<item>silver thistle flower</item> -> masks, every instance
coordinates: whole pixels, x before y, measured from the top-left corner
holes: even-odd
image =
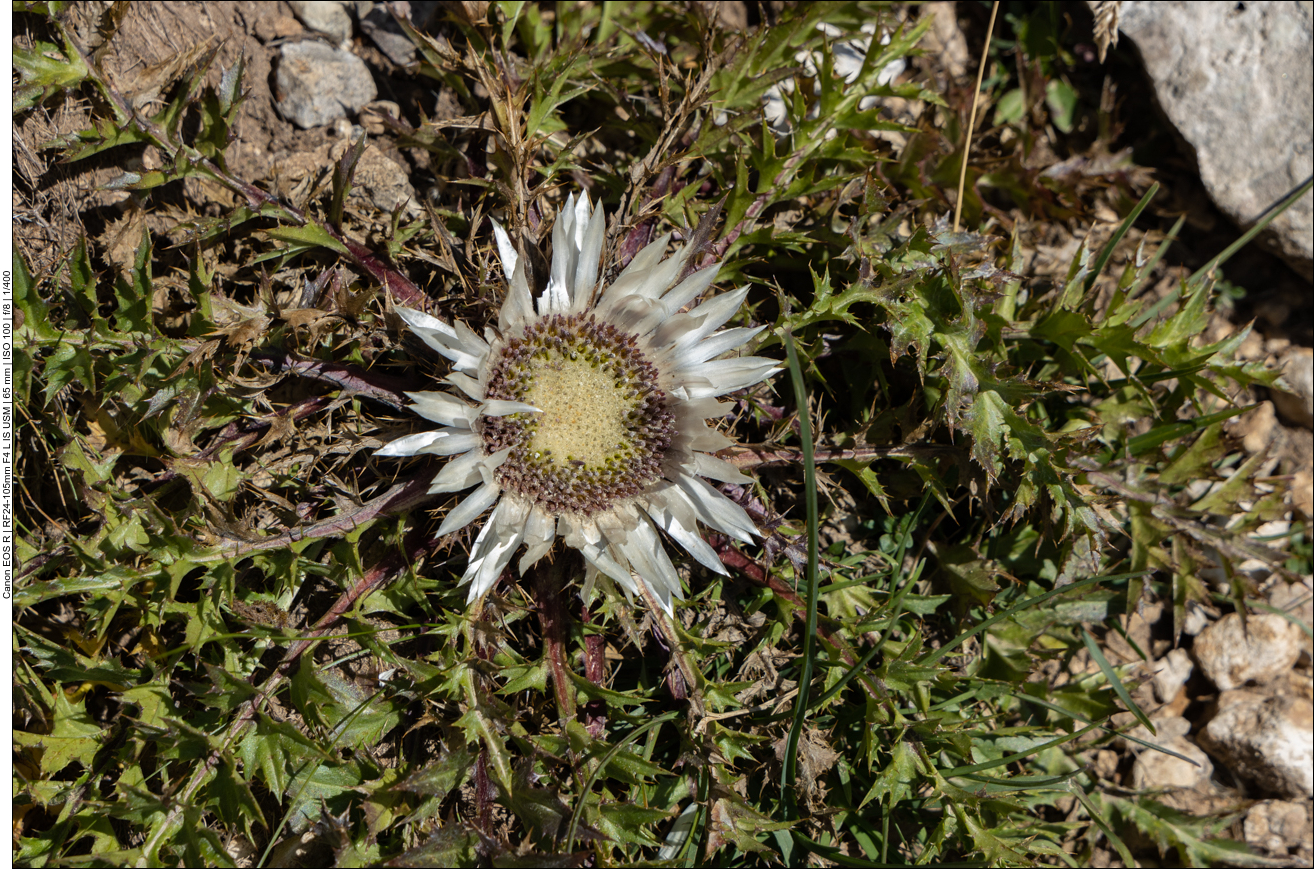
[[[734,442],[707,426],[706,418],[723,416],[728,406],[717,397],[760,382],[781,369],[775,360],[753,356],[718,358],[746,343],[764,327],[717,330],[740,308],[748,287],[714,297],[683,313],[715,280],[719,264],[678,280],[690,253],[687,247],[663,260],[670,234],[651,242],[607,287],[598,287],[605,223],[603,210],[571,195],[554,225],[551,273],[545,292],[533,300],[524,265],[502,226],[493,227],[508,289],[496,328],[480,336],[459,321],[452,325],[413,309],[396,309],[411,330],[453,364],[446,381],[465,397],[443,392],[409,392],[416,413],[440,425],[439,429],[403,437],[378,450],[377,456],[451,455],[429,489],[432,494],[478,487],[447,514],[438,534],[454,532],[494,508],[477,537],[461,584],[468,584],[471,603],[488,591],[523,542],[520,574],[548,553],[557,537],[581,552],[588,565],[585,589],[602,573],[634,596],[642,583],[669,614],[672,596],[683,599],[680,581],[657,532],[659,528],[711,571],[726,573],[716,553],[698,533],[698,521],[745,543],[759,532],[747,514],[702,478],[734,483],[750,482],[733,465],[712,455]]]

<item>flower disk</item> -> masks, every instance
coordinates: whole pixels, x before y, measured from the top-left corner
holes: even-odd
[[[666,395],[657,385],[657,368],[638,350],[635,338],[589,315],[553,316],[531,325],[522,336],[509,339],[493,367],[485,393],[488,397],[533,405],[539,411],[483,418],[479,427],[487,454],[510,448],[508,457],[495,473],[500,484],[550,511],[593,515],[619,499],[633,497],[661,476],[661,460],[672,440],[674,416],[666,407]]]

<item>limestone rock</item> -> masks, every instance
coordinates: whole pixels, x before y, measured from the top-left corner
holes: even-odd
[[[347,51],[312,41],[283,45],[275,78],[279,111],[286,118],[303,129],[324,125],[354,113],[377,97],[377,90],[369,70],[361,59]]]
[[[1157,736],[1141,726],[1133,730],[1133,734],[1142,739],[1189,759],[1189,760],[1131,743],[1137,755],[1132,770],[1132,784],[1135,789],[1174,788],[1191,789],[1207,786],[1213,771],[1213,764],[1202,750],[1187,739],[1191,725],[1184,718],[1174,716],[1156,721]]]
[[[1249,615],[1244,625],[1238,613],[1229,613],[1202,631],[1195,640],[1193,652],[1204,673],[1223,692],[1243,687],[1248,682],[1266,682],[1288,671],[1300,656],[1302,631],[1282,616],[1267,613]]]
[[[1194,666],[1188,653],[1183,649],[1173,649],[1161,660],[1156,663],[1152,682],[1154,693],[1159,702],[1166,704],[1172,703],[1191,676]]]
[[[1283,354],[1280,361],[1285,388],[1272,389],[1272,400],[1279,414],[1287,423],[1314,430],[1314,351],[1307,347],[1291,347]]]
[[[1314,173],[1314,45],[1310,4],[1273,2],[1195,3],[1179,2],[1123,2],[1118,29],[1136,44],[1165,114],[1195,154],[1202,180],[1217,206],[1241,227],[1248,227]],[[1308,193],[1268,227],[1277,251],[1305,278],[1314,280],[1314,198]]]
[[[1246,842],[1270,852],[1285,856],[1291,851],[1307,850],[1311,847],[1308,810],[1303,803],[1274,800],[1264,800],[1251,807],[1244,820],[1244,834]]]
[[[353,29],[351,17],[347,8],[347,3],[340,0],[290,0],[289,4],[295,16],[309,29],[330,36],[339,46],[347,43],[351,38]]]
[[[1252,691],[1231,691],[1220,695],[1217,712],[1200,735],[1201,745],[1223,764],[1266,790],[1292,798],[1314,798],[1314,744],[1310,737],[1314,724],[1314,705],[1306,698],[1290,695],[1268,696]]]

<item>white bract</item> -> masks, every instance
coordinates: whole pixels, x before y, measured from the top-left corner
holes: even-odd
[[[861,27],[862,35],[849,40],[840,40],[846,34],[838,28],[826,23],[819,24],[818,28],[828,37],[838,41],[832,42],[833,73],[849,85],[859,77],[876,31],[876,23],[868,22]],[[785,79],[778,85],[771,86],[763,96],[764,114],[772,131],[782,135],[791,131],[786,104],[786,95],[794,92],[795,84],[793,79]],[[795,54],[796,61],[803,65],[805,76],[815,79],[818,75],[822,60],[818,52],[802,50]],[[906,70],[906,60],[899,58],[888,63],[877,76],[877,85],[888,85]],[[866,111],[878,104],[879,98],[865,95],[860,101],[858,107],[860,111]],[[884,35],[879,41],[882,46],[890,43],[890,35]],[[822,85],[816,81],[813,92],[820,94]],[[815,117],[817,110],[814,105],[808,117]]]
[[[521,573],[548,553],[559,536],[587,561],[585,596],[600,573],[612,579],[631,597],[642,582],[669,614],[672,598],[683,598],[680,581],[662,542],[662,532],[710,570],[725,574],[719,557],[698,532],[699,522],[746,543],[759,533],[747,513],[703,479],[734,483],[751,481],[715,453],[733,442],[705,423],[729,409],[718,397],[760,382],[781,369],[774,359],[728,355],[766,327],[719,329],[736,313],[749,290],[746,286],[692,306],[715,279],[719,266],[707,267],[680,280],[690,252],[687,247],[664,259],[669,233],[642,249],[609,286],[598,286],[606,217],[601,209],[571,195],[553,227],[553,254],[549,284],[535,300],[523,262],[502,226],[493,226],[508,291],[495,328],[481,336],[462,323],[450,324],[413,309],[396,309],[411,331],[453,363],[446,382],[461,392],[409,392],[416,413],[440,425],[437,429],[400,438],[376,452],[380,456],[438,455],[451,457],[432,482],[431,494],[476,488],[448,513],[438,533],[454,533],[493,508],[474,544],[462,584],[468,583],[471,603],[488,591],[522,544]]]

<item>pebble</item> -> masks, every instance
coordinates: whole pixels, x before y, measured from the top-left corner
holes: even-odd
[[[1183,649],[1172,649],[1159,663],[1153,677],[1153,690],[1160,703],[1169,704],[1174,701],[1192,674],[1194,667],[1189,654]]]
[[[1286,388],[1275,388],[1271,390],[1271,398],[1279,416],[1287,423],[1314,430],[1314,350],[1307,347],[1290,347],[1280,356],[1279,363]]]
[[[350,41],[353,31],[352,20],[347,8],[348,3],[335,0],[290,0],[289,4],[295,16],[310,30],[328,35],[339,45],[345,45]]]
[[[356,165],[348,200],[352,204],[368,201],[374,208],[387,214],[401,207],[406,218],[413,219],[424,213],[406,169],[393,160],[373,144],[367,144]],[[284,194],[296,202],[324,180],[362,131],[341,120],[346,135],[333,142],[327,142],[315,150],[296,153],[286,159],[281,167],[283,181],[290,185]]]
[[[376,98],[377,90],[369,70],[361,59],[347,51],[312,41],[303,41],[282,46],[276,77],[279,111],[285,118],[304,129],[325,125],[356,111]]]
[[[1269,401],[1262,401],[1250,412],[1241,417],[1238,422],[1231,427],[1232,432],[1241,439],[1243,447],[1247,453],[1253,455],[1266,449],[1273,440],[1277,432],[1278,422],[1273,403]]]
[[[1292,798],[1314,798],[1314,742],[1310,739],[1314,726],[1314,705],[1307,698],[1290,695],[1269,696],[1257,691],[1225,691],[1219,698],[1217,712],[1201,733],[1200,742],[1218,761],[1244,778],[1270,792]]]
[[[1186,610],[1182,628],[1182,633],[1187,636],[1198,636],[1210,623],[1209,612],[1195,600],[1187,600]]]
[[[1213,764],[1206,753],[1187,739],[1191,724],[1179,715],[1156,720],[1157,735],[1152,735],[1143,726],[1132,730],[1137,737],[1183,756],[1188,760],[1148,748],[1135,743],[1129,743],[1137,756],[1132,769],[1132,784],[1135,789],[1169,788],[1191,789],[1207,785],[1213,772]]]
[[[1285,856],[1292,847],[1298,849],[1310,847],[1309,812],[1303,803],[1264,799],[1251,807],[1244,820],[1244,836],[1247,843],[1273,853]]]
[[[368,145],[357,164],[353,179],[352,194],[365,197],[377,208],[384,212],[390,213],[400,208],[408,219],[414,219],[423,213],[406,169],[385,155],[373,145]]]
[[[393,63],[404,67],[416,61],[416,48],[402,30],[385,3],[359,3],[358,8],[362,30]],[[417,30],[423,30],[437,11],[439,4],[430,0],[419,0],[410,3],[400,2],[391,5],[407,18]]]
[[[1230,691],[1244,686],[1248,682],[1264,683],[1289,671],[1300,655],[1302,631],[1282,616],[1268,613],[1250,614],[1244,624],[1239,613],[1229,613],[1199,633],[1194,642],[1193,653],[1203,672],[1222,692]]]
[[[1314,623],[1314,576],[1303,576],[1298,581],[1289,583],[1285,580],[1275,576],[1275,581],[1268,593],[1268,601],[1270,605],[1290,615],[1307,628]],[[1314,638],[1301,629],[1301,644],[1302,650],[1307,659],[1314,659]]]

